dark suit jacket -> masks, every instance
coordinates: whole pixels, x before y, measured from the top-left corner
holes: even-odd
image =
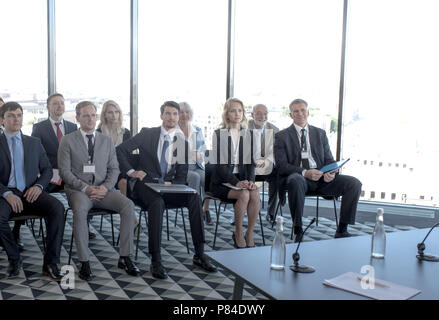
[[[52,168],[45,151],[39,139],[28,136],[22,134],[22,139],[24,154],[24,164],[26,189],[35,185],[36,184],[40,184],[45,189],[52,177]],[[0,137],[0,195],[9,190],[7,186],[8,186],[11,168],[11,156],[6,137],[3,133]]]
[[[213,154],[216,155],[216,162],[215,169],[212,174],[211,183],[219,185],[223,183],[230,183],[234,185],[240,181],[246,180],[255,182],[255,162],[253,158],[253,134],[252,130],[247,130],[245,134],[240,136],[238,168],[239,173],[237,178],[233,173],[234,166],[231,161],[232,149],[232,143],[230,134],[227,141],[228,145],[227,164],[221,164],[220,157],[221,159],[220,152],[221,138],[220,129],[215,130],[214,139],[216,138],[216,142],[213,143],[214,147]],[[246,149],[251,152],[251,163],[244,164],[244,136],[246,137],[245,142],[250,142],[250,149]]]
[[[53,128],[49,119],[33,124],[32,136],[40,139],[43,146],[47,154],[51,164],[52,168],[58,169],[57,155],[59,146],[58,140]],[[77,130],[77,125],[69,121],[63,120],[65,128],[65,135],[66,135]]]
[[[275,136],[275,142],[274,149],[276,165],[280,180],[280,186],[284,185],[285,180],[287,176],[293,173],[302,173],[303,169],[301,166],[301,150],[298,135],[293,123],[291,126],[278,132]],[[316,163],[318,168],[330,163],[334,162],[325,131],[319,128],[309,125],[309,137],[311,148],[312,156]]]
[[[116,150],[121,172],[125,173],[131,169],[139,171],[142,170],[147,174],[143,181],[146,182],[156,182],[161,176],[160,164],[157,155],[158,146],[161,132],[161,127],[156,127],[152,128],[143,128],[138,134],[119,145]],[[185,147],[184,150],[174,150],[174,156],[177,156],[177,152],[181,152],[184,151],[184,157],[185,161],[173,163],[171,168],[164,178],[165,181],[169,181],[175,184],[185,184],[188,170],[188,145],[183,136],[176,134],[177,141],[174,142]],[[136,149],[139,149],[139,159],[137,167],[133,168],[129,161],[131,152]]]

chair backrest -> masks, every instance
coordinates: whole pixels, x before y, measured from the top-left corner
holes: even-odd
[[[133,179],[129,177],[128,176],[127,187],[127,197],[130,199],[134,202],[135,198],[134,196],[133,189],[137,179]],[[130,154],[128,158],[128,160],[131,166],[136,170],[137,170],[138,165],[140,157],[139,158],[139,154]]]
[[[210,155],[211,150],[205,150],[205,182],[204,186],[205,192],[210,192],[210,186],[211,176],[213,173],[215,169],[215,165],[208,162],[209,158],[209,153]]]
[[[205,192],[210,192],[210,186],[211,176],[213,173],[215,169],[215,165],[208,163],[206,163],[205,166],[205,184],[204,186]]]

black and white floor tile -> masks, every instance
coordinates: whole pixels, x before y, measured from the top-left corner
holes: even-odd
[[[5,251],[0,251],[0,300],[75,300],[79,299],[90,300],[201,300],[223,300],[231,299],[235,279],[221,268],[215,273],[207,273],[192,264],[193,249],[188,224],[187,224],[189,245],[191,253],[187,253],[182,217],[178,217],[176,226],[174,227],[175,211],[169,211],[169,241],[166,234],[166,224],[164,223],[162,239],[162,262],[168,272],[169,277],[165,280],[155,280],[149,272],[150,258],[148,252],[148,240],[144,218],[142,223],[137,264],[142,271],[140,277],[131,277],[117,267],[118,249],[112,245],[111,223],[109,217],[104,216],[101,230],[101,217],[96,215],[91,222],[90,229],[98,235],[89,244],[91,254],[90,261],[95,278],[88,283],[77,277],[77,266],[78,262],[74,245],[71,264],[75,271],[74,289],[63,289],[61,285],[42,275],[43,246],[41,236],[38,236],[39,224],[35,223],[34,230],[37,235],[35,239],[29,226],[22,226],[21,237],[26,249],[22,254],[23,260],[23,269],[18,277],[8,280],[6,273],[8,263]],[[221,214],[215,250],[232,250],[234,245],[231,236],[234,227],[230,224],[233,214],[230,204]],[[333,238],[336,228],[335,221],[320,217],[318,226],[313,225],[305,236],[303,241],[315,241]],[[61,265],[67,265],[72,228],[71,212],[67,219],[61,257]],[[354,235],[370,234],[373,229],[373,223],[362,224],[358,223],[348,229]],[[265,210],[262,211],[266,245],[271,245],[274,235],[271,225],[265,219]],[[215,225],[205,227],[206,242],[205,251],[212,250]],[[244,300],[267,299],[262,295],[256,292],[251,287],[245,286],[243,296]],[[290,243],[291,219],[285,215],[285,236]],[[262,245],[262,233],[258,222],[255,231],[255,240],[257,245]],[[414,229],[409,226],[386,227],[386,232]],[[117,238],[119,227],[119,218],[114,216],[115,237]],[[67,207],[67,203],[63,195],[56,195]],[[312,219],[304,216],[304,225]]]

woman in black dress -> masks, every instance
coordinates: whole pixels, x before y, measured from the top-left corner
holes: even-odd
[[[103,133],[112,137],[115,147],[131,137],[131,134],[129,130],[123,127],[123,116],[122,111],[120,107],[116,102],[112,100],[107,100],[103,105],[100,117],[100,123],[97,130]],[[117,186],[121,193],[126,196],[127,184],[127,180],[126,173],[121,173],[118,178]]]
[[[255,163],[253,157],[253,135],[252,131],[247,129],[247,120],[245,116],[245,111],[243,103],[239,100],[235,98],[230,98],[225,102],[222,118],[222,122],[219,129],[215,131],[213,139],[213,155],[217,160],[211,180],[211,192],[220,199],[235,199],[234,209],[235,231],[232,236],[235,247],[239,248],[250,247],[254,247],[253,231],[256,223],[260,208],[260,201],[259,192],[255,182]],[[243,232],[243,220],[246,210],[248,217],[248,227],[244,236]],[[240,189],[238,190],[225,186],[227,183]]]

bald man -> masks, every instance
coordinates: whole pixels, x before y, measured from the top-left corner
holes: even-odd
[[[266,106],[262,104],[256,104],[253,108],[251,115],[253,119],[249,119],[248,126],[249,128],[259,132],[261,141],[261,150],[260,157],[256,162],[256,175],[265,176],[269,186],[269,198],[266,219],[271,222],[273,219],[278,199],[277,192],[277,187],[276,174],[274,164],[274,154],[273,150],[274,144],[274,136],[279,130],[277,127],[268,121],[268,110]]]

